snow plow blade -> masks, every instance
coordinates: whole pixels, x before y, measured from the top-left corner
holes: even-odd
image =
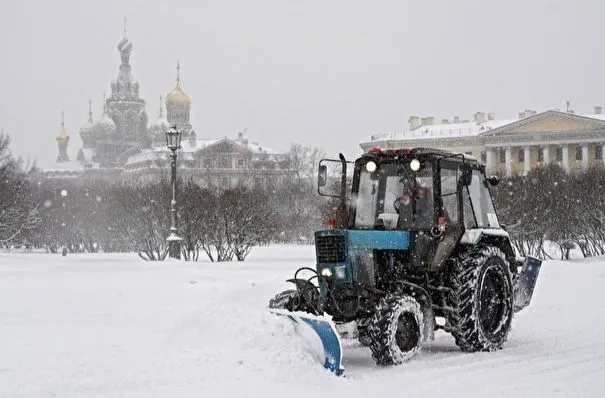
[[[310,339],[309,332],[312,331],[321,341],[323,352],[323,366],[337,375],[342,375],[344,371],[342,364],[342,348],[339,336],[332,322],[327,318],[302,312],[292,312],[285,310],[271,309],[270,312],[279,316],[283,316],[293,322],[296,333],[306,339]]]
[[[517,312],[528,306],[530,304],[533,293],[540,270],[543,261],[536,258],[528,256],[524,262],[520,273],[515,281],[514,290],[514,311]]]

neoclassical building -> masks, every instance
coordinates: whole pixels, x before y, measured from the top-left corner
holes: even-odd
[[[376,146],[385,148],[402,147],[431,147],[445,149],[474,156],[484,162],[489,173],[525,174],[535,166],[556,163],[569,172],[604,163],[603,153],[605,148],[605,115],[600,107],[595,107],[593,114],[579,115],[569,109],[565,112],[550,110],[538,113],[531,110],[521,112],[518,119],[508,120],[495,120],[493,114],[476,113],[472,121],[455,118],[451,122],[445,119],[438,124],[434,124],[434,118],[411,117],[409,130],[402,133],[384,133],[372,135],[371,140],[360,144],[361,148],[366,151]]]

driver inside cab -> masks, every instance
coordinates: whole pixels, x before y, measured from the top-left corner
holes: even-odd
[[[393,204],[395,211],[399,214],[398,227],[403,228],[416,226],[420,227],[431,224],[432,220],[432,210],[431,190],[426,178],[415,178],[411,181],[405,177],[400,179],[401,194],[395,200]]]

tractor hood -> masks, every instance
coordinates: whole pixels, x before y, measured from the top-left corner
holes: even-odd
[[[408,250],[410,242],[410,235],[408,231],[392,230],[343,230],[324,230],[315,232],[315,241],[318,275],[331,276],[338,282],[373,282],[373,250]]]

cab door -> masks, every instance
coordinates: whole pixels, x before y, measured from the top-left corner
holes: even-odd
[[[436,210],[438,213],[438,220],[445,218],[445,230],[440,230],[437,223],[431,232],[437,242],[436,251],[430,268],[437,269],[442,267],[449,258],[456,247],[464,231],[462,220],[461,197],[461,176],[460,163],[443,161],[438,169],[439,185],[438,197],[436,199]]]

